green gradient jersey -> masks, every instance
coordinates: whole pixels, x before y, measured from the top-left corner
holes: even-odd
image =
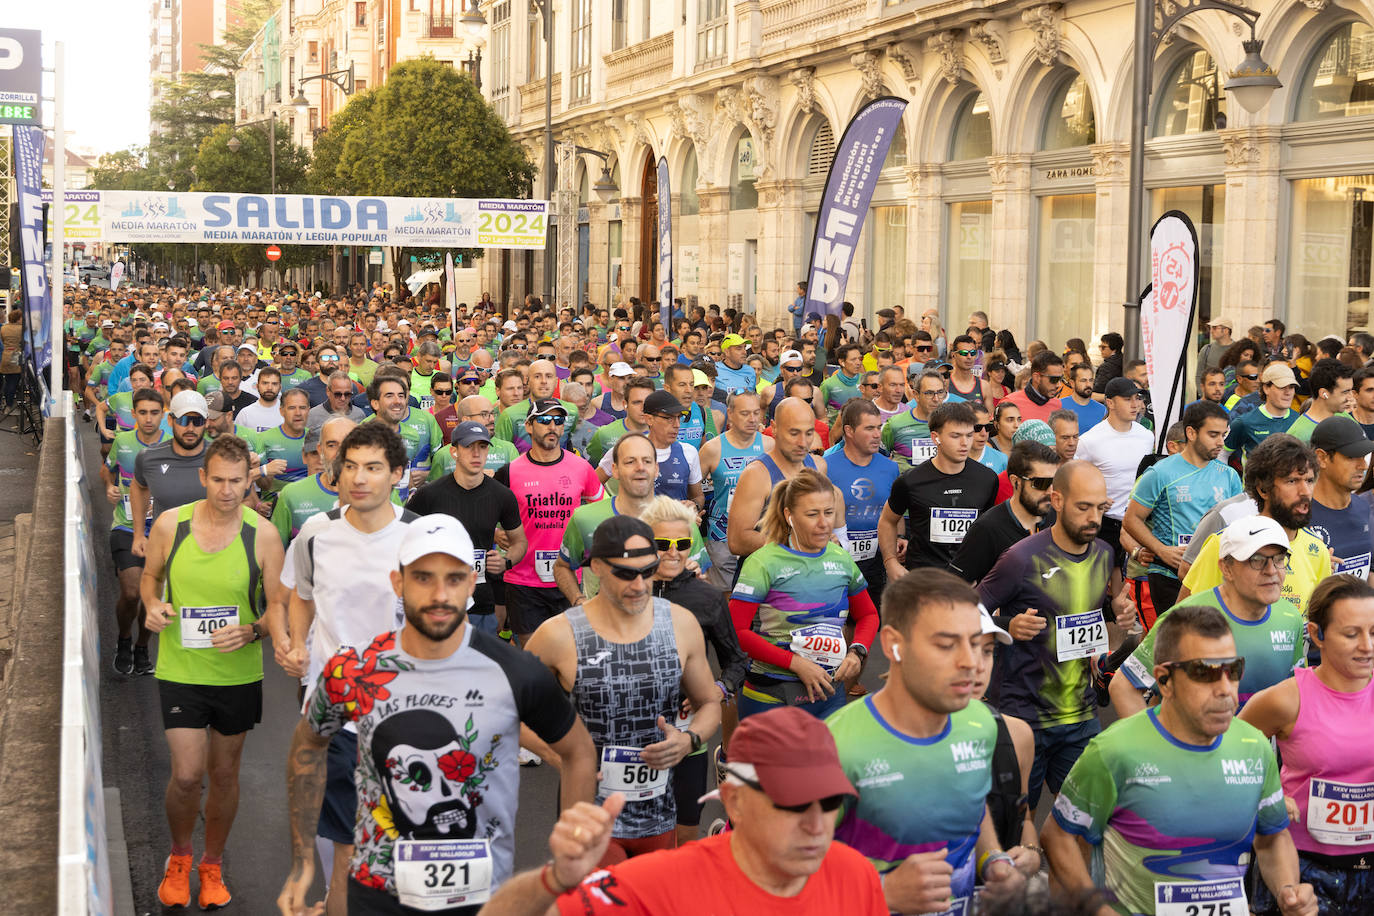
[[[1069,773],[1052,812],[1060,827],[1101,849],[1106,889],[1118,899],[1117,910],[1124,914],[1155,914],[1157,897],[1177,903],[1186,898],[1177,887],[1157,889],[1156,884],[1186,884],[1207,881],[1242,880],[1255,834],[1272,835],[1288,826],[1278,764],[1267,738],[1244,720],[1234,719],[1228,730],[1206,746],[1182,744],[1159,723],[1157,707],[1120,720],[1092,739]],[[1200,913],[1225,912],[1204,906]]]
[[[281,375],[281,394],[298,387],[313,376],[302,368],[298,367],[289,374],[283,372]]]
[[[837,371],[822,382],[820,388],[822,399],[826,407],[828,415],[828,421],[833,424],[840,411],[848,401],[861,395],[859,384],[862,376],[845,376],[841,371]]]
[[[117,392],[109,395],[106,402],[109,413],[114,416],[118,431],[130,431],[135,427],[135,421],[132,412],[132,390],[123,392]]]
[[[164,428],[157,431],[155,440],[151,443],[145,443],[139,438],[136,428],[118,433],[114,438],[105,464],[117,480],[120,493],[120,501],[114,508],[111,529],[132,530],[132,522],[130,518],[130,483],[133,479],[136,456],[147,447],[166,441],[169,435]],[[152,521],[151,514],[145,522],[145,534]]]
[[[1189,597],[1173,606],[1209,606],[1219,609],[1227,620],[1235,641],[1238,655],[1246,660],[1246,669],[1239,685],[1239,700],[1242,705],[1254,694],[1292,676],[1293,669],[1303,660],[1305,621],[1301,612],[1289,601],[1282,599],[1269,606],[1259,621],[1238,619],[1227,607],[1218,587]],[[1142,690],[1154,687],[1154,644],[1159,621],[1172,612],[1172,608],[1161,615],[1121,670],[1135,687]]]
[[[897,462],[900,471],[904,472],[930,458],[934,452],[934,445],[927,422],[916,417],[913,408],[892,416],[882,427],[881,442],[884,453]]]
[[[87,376],[87,387],[91,389],[95,398],[102,399],[106,397],[107,380],[113,368],[113,364],[107,360],[103,360],[91,366]]]
[[[604,456],[628,432],[625,419],[618,419],[598,429],[592,437],[587,446],[587,459],[595,468]]]
[[[579,507],[573,511],[564,530],[559,556],[575,571],[582,570],[583,593],[590,597],[595,596],[599,590],[599,579],[584,566],[587,562],[594,532],[603,521],[620,514],[615,505],[616,497],[609,495],[602,499]],[[711,563],[698,529],[694,524],[691,528],[691,558],[697,561],[703,571],[710,568]]]
[[[1111,549],[1101,540],[1095,540],[1078,555],[1067,554],[1054,542],[1052,529],[1022,539],[1006,550],[977,588],[985,607],[1008,618],[1033,609],[1046,618],[1048,624],[1032,640],[1017,640],[1003,649],[1000,712],[1024,719],[1035,729],[1086,722],[1096,717],[1096,701],[1087,657],[1058,661],[1058,618],[1100,611],[1104,621],[1112,618],[1108,589],[1112,563]]]
[[[490,475],[520,456],[513,443],[500,439],[492,439],[484,469]],[[427,482],[431,482],[452,473],[455,468],[455,461],[449,447],[439,448],[435,453]]]
[[[410,407],[405,417],[400,420],[397,431],[405,444],[408,461],[407,469],[397,487],[402,505],[409,495],[409,471],[418,469],[429,471],[436,453],[444,447],[443,434],[433,414]],[[373,414],[364,419],[363,423],[376,421],[377,414]]]
[[[204,396],[208,396],[211,392],[220,390],[222,386],[220,381],[214,374],[208,374],[196,383],[196,390]]]
[[[286,484],[282,489],[271,516],[271,522],[281,536],[284,547],[295,536],[310,517],[333,508],[338,502],[338,492],[325,487],[321,473]]]
[[[979,700],[950,715],[942,732],[927,739],[901,733],[881,716],[871,695],[860,702],[849,703],[825,720],[835,740],[844,772],[859,792],[857,800],[846,796],[834,837],[865,855],[881,875],[892,871],[911,855],[943,849],[953,870],[952,889],[954,899],[971,897],[975,882],[975,848],[992,783],[992,759],[998,728],[989,709]]]
[[[308,474],[303,454],[304,432],[298,437],[292,437],[286,434],[282,427],[275,427],[256,434],[254,442],[254,451],[258,452],[264,465],[273,460],[282,459],[286,461],[287,469],[272,479],[270,485],[273,490],[280,490],[287,484],[303,480]]]
[[[531,443],[524,424],[533,403],[527,398],[502,411],[497,418],[493,438],[499,438],[514,443],[521,454],[529,450]],[[579,410],[567,400],[558,401],[564,408],[567,417],[560,442],[563,449],[569,449],[571,434],[578,424]]]

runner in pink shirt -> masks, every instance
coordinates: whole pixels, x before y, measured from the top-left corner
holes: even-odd
[[[601,499],[603,489],[594,469],[585,460],[560,446],[567,409],[556,399],[535,400],[524,422],[531,444],[529,451],[495,473],[495,479],[509,487],[517,498],[522,524],[530,543],[526,555],[505,573],[507,622],[522,646],[542,622],[566,610],[570,605],[554,581],[553,566],[559,552],[565,527],[574,510],[584,503]]]

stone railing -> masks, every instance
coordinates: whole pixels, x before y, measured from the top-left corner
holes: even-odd
[[[608,54],[603,58],[606,70],[606,90],[608,99],[617,99],[663,87],[672,77],[674,51],[674,34],[669,32]]]
[[[846,29],[848,21],[862,19],[869,5],[866,0],[782,0],[762,0],[760,7],[762,22],[762,40],[765,45],[788,45],[801,41],[837,33]]]
[[[518,87],[520,95],[521,124],[542,120],[544,116],[545,94],[545,80],[537,79],[526,83]],[[561,74],[555,74],[552,91],[554,112],[558,111],[561,104]]]

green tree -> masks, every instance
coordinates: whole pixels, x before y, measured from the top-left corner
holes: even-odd
[[[145,147],[134,147],[116,152],[102,154],[98,159],[96,167],[90,171],[88,181],[90,188],[106,190],[150,190],[154,188],[156,177],[149,168],[147,161],[147,151]]]
[[[356,96],[345,110],[363,104],[368,110],[343,124],[331,124],[331,132],[341,128],[331,142],[341,149],[333,169],[325,159],[312,174],[312,179],[331,174],[348,193],[375,196],[476,198],[483,197],[528,197],[535,170],[498,115],[466,74],[431,58],[419,58],[396,65],[384,85],[367,93],[373,98],[364,103]],[[394,287],[399,289],[412,252],[395,246],[392,251]],[[427,260],[437,256],[432,250],[415,253]],[[471,258],[480,251],[462,251]]]
[[[196,179],[190,190],[207,192],[267,194],[271,188],[270,124],[262,124],[234,129],[228,125],[219,125],[202,141],[194,163]],[[276,192],[283,194],[304,193],[310,158],[308,151],[294,143],[285,124],[279,123],[276,130]],[[260,271],[268,265],[265,255],[265,245],[257,243],[228,243],[212,246],[211,260],[236,268],[239,272]],[[281,268],[310,264],[318,257],[318,250],[310,246],[282,246],[283,257],[275,266]],[[239,148],[235,151],[229,148],[230,139],[237,139]]]

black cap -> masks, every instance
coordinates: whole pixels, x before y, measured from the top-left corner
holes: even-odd
[[[1132,379],[1124,377],[1118,377],[1109,381],[1105,387],[1104,394],[1105,398],[1122,397],[1133,397],[1144,392]]]
[[[653,530],[648,524],[632,515],[614,515],[600,523],[594,532],[587,560],[594,558],[611,559],[625,559],[643,556],[656,555]],[[631,537],[642,537],[648,543],[644,546],[627,550],[625,544]]]
[[[822,317],[820,313],[815,312],[811,312],[806,315],[806,321],[819,321]]]
[[[665,417],[677,417],[682,415],[687,409],[677,397],[665,390],[658,390],[649,395],[644,402],[644,411],[646,415],[653,415]]]
[[[467,446],[479,441],[490,443],[491,437],[484,424],[474,421],[467,421],[457,425],[452,432],[450,440],[452,445]]]
[[[877,316],[884,318],[895,318],[895,311],[890,308],[884,308],[877,311]]]
[[[562,413],[565,417],[568,413],[567,407],[559,400],[554,398],[549,398],[545,399],[539,399],[532,402],[527,418],[531,418],[537,415],[550,413],[556,411]]]
[[[1332,416],[1317,424],[1311,435],[1311,445],[1328,453],[1337,453],[1350,458],[1358,458],[1374,453],[1374,443],[1366,437],[1360,425],[1350,418],[1342,416]]]

